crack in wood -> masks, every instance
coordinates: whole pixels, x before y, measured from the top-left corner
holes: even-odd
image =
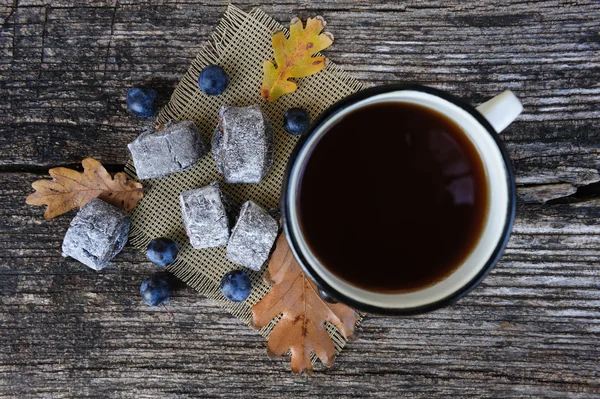
[[[45,47],[45,43],[47,32],[48,13],[49,7],[47,4],[44,8],[44,17],[42,25],[41,48],[40,61],[38,77],[38,81],[41,80],[42,73],[44,68],[44,59]],[[41,88],[38,85],[38,96],[40,93]],[[49,122],[49,120],[46,121]]]
[[[11,17],[12,17],[19,6],[19,0],[13,0],[11,5],[9,6],[10,10],[8,14],[5,19],[4,19],[0,25],[0,29],[3,30],[6,28]]]
[[[40,175],[48,175],[48,170],[52,168],[61,167],[69,168],[74,170],[83,171],[82,163],[75,163],[71,164],[60,164],[48,167],[44,166],[37,166],[25,164],[0,165],[0,173],[28,173]],[[103,164],[103,166],[110,174],[114,173],[123,172],[125,166],[121,164]]]
[[[115,23],[118,6],[118,0],[116,0],[114,5],[110,28],[110,34],[104,65],[104,75],[103,77],[105,80],[106,76],[106,72],[108,68],[108,62],[110,55],[110,51],[113,43],[114,29],[114,25]]]
[[[600,199],[600,182],[598,182],[578,187],[574,193],[570,195],[553,199],[547,201],[547,203],[551,205],[562,204],[571,204],[587,202],[593,200]]]

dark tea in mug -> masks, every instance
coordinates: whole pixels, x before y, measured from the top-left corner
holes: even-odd
[[[488,191],[484,165],[476,148],[457,124],[439,112],[423,106],[404,102],[382,102],[356,109],[343,117],[322,136],[309,155],[301,172],[297,202],[299,225],[308,246],[325,268],[344,281],[366,290],[381,293],[399,293],[416,291],[432,285],[446,278],[464,261],[476,245],[484,227],[487,213]]]

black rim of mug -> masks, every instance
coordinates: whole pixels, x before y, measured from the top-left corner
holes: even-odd
[[[411,315],[429,312],[447,306],[466,295],[478,285],[496,264],[500,258],[510,237],[516,211],[516,189],[513,169],[507,152],[498,134],[488,121],[472,106],[455,96],[440,90],[426,86],[415,84],[390,84],[366,89],[346,97],[331,106],[321,114],[317,118],[300,138],[290,156],[283,180],[281,199],[282,220],[284,232],[293,253],[304,272],[322,290],[334,299],[358,310],[369,313],[387,315]],[[336,290],[317,274],[306,258],[299,249],[298,242],[291,229],[289,207],[292,201],[288,201],[289,180],[298,155],[308,139],[329,119],[349,106],[357,102],[376,95],[396,91],[408,91],[418,91],[434,95],[448,101],[461,108],[473,116],[490,134],[500,151],[506,168],[508,195],[508,208],[502,235],[491,255],[476,276],[453,293],[443,299],[420,306],[407,308],[389,308],[376,306],[356,300]]]

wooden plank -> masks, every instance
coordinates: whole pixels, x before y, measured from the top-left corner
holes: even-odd
[[[568,205],[520,205],[514,234],[501,262],[475,291],[451,307],[425,315],[404,318],[368,317],[359,330],[359,341],[350,343],[331,370],[322,370],[308,380],[290,375],[286,363],[266,359],[264,340],[213,304],[181,285],[168,306],[174,319],[163,309],[151,309],[142,304],[138,295],[139,283],[156,269],[132,248],[127,248],[109,268],[98,273],[60,255],[60,243],[72,214],[44,222],[43,209],[26,206],[23,196],[30,182],[43,176],[23,173],[0,173],[0,218],[5,221],[0,227],[0,348],[0,380],[0,397],[148,397],[162,394],[168,396],[241,397],[308,397],[465,397],[469,396],[552,397],[596,397],[600,392],[598,369],[600,318],[597,311],[600,301],[600,275],[597,266],[600,255],[600,208]]]
[[[600,88],[596,80],[600,66],[600,42],[597,31],[600,6],[595,2],[567,5],[560,2],[541,2],[533,11],[527,4],[515,1],[503,11],[484,5],[406,3],[401,6],[380,5],[372,8],[363,3],[343,2],[326,2],[299,12],[291,1],[265,7],[283,21],[296,14],[322,13],[329,21],[329,29],[336,34],[336,43],[328,52],[330,57],[358,78],[373,84],[403,81],[428,84],[448,90],[476,104],[508,87],[515,90],[525,105],[525,113],[504,135],[521,181],[534,179],[531,169],[545,169],[545,176],[560,166],[598,169],[600,162],[598,150]],[[8,77],[3,81],[1,106],[10,117],[0,131],[0,161],[4,165],[53,166],[60,163],[76,163],[86,156],[95,156],[109,164],[123,164],[129,156],[125,145],[139,133],[144,123],[128,114],[124,105],[125,92],[133,85],[148,84],[161,88],[164,101],[199,49],[208,38],[224,8],[224,4],[158,4],[154,6],[120,3],[115,7],[58,6],[49,8],[33,1],[12,14],[3,30],[3,45],[7,57],[2,65]],[[240,3],[241,7],[249,8],[256,3]]]
[[[0,5],[0,307],[0,398],[67,397],[552,397],[594,398],[600,396],[598,369],[600,326],[599,220],[600,114],[600,3],[593,1],[484,2],[478,1],[407,1],[392,3],[367,1],[327,0],[307,5],[288,0],[269,2],[243,0],[235,4],[246,10],[259,5],[279,20],[322,14],[337,39],[327,55],[356,77],[369,83],[418,82],[445,89],[476,105],[506,88],[513,89],[525,104],[525,113],[503,135],[517,173],[521,202],[551,200],[546,205],[520,204],[513,236],[501,262],[475,291],[448,309],[409,318],[368,317],[359,329],[360,340],[349,344],[332,369],[319,371],[310,379],[290,375],[285,363],[266,359],[264,340],[207,300],[181,285],[169,305],[173,319],[163,309],[148,309],[138,298],[139,283],[156,269],[139,254],[128,247],[106,271],[95,272],[60,256],[60,243],[73,213],[46,222],[42,210],[23,203],[32,181],[42,177],[49,166],[79,163],[86,156],[96,157],[116,172],[128,158],[126,146],[147,123],[126,113],[124,95],[133,84],[159,87],[163,103],[209,35],[226,7],[227,1],[59,1],[21,0]]]

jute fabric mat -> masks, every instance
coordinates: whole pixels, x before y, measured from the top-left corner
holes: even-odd
[[[166,178],[145,180],[144,184],[149,190],[133,211],[130,243],[144,252],[150,240],[157,237],[170,237],[178,242],[180,249],[178,260],[167,268],[176,276],[205,296],[214,300],[225,309],[249,326],[251,318],[250,308],[271,289],[262,279],[266,264],[260,272],[247,271],[252,281],[252,293],[246,301],[237,303],[226,300],[218,288],[224,273],[241,267],[225,259],[225,247],[196,250],[191,247],[182,223],[179,195],[182,191],[202,187],[216,180],[220,181],[222,190],[239,206],[247,200],[252,200],[267,210],[278,207],[283,176],[288,158],[298,138],[283,131],[283,115],[290,107],[301,107],[309,111],[312,119],[338,100],[363,88],[363,85],[331,62],[321,72],[299,81],[298,90],[270,104],[260,97],[264,60],[272,59],[271,34],[285,28],[259,9],[246,13],[233,6],[229,6],[212,37],[211,41],[197,56],[175,90],[169,102],[158,116],[157,122],[191,120],[195,122],[208,144],[217,125],[218,113],[222,105],[246,106],[258,103],[269,117],[274,129],[275,141],[274,165],[265,179],[259,184],[224,184],[211,154],[207,155],[189,171],[173,174]],[[208,64],[221,64],[231,79],[225,92],[217,96],[208,96],[199,90],[197,81],[200,71]],[[327,326],[338,354],[345,344],[345,340],[332,325]],[[131,160],[124,170],[130,177],[137,180]],[[267,338],[276,321],[259,331]]]

